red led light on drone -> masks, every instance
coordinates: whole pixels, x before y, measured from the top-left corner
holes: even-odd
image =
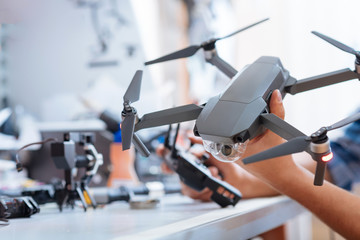
[[[321,158],[323,162],[327,162],[331,160],[333,158],[333,154],[331,151],[330,153],[323,156]]]

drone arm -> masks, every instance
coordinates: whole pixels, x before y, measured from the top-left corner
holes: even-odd
[[[136,133],[134,133],[133,136],[132,141],[135,146],[135,148],[139,151],[142,156],[147,157],[151,154],[150,153],[146,146],[144,144]]]
[[[285,91],[293,95],[302,92],[322,87],[342,82],[358,78],[359,80],[360,78],[360,74],[347,68],[345,69],[344,69],[328,73],[312,77],[297,81],[293,81],[285,86]]]
[[[306,136],[306,135],[285,121],[275,115],[271,113],[269,114],[263,114],[261,115],[261,119],[262,123],[265,127],[281,137],[287,140],[289,140],[293,138],[302,136]],[[312,153],[309,149],[305,150],[305,151],[312,155]]]
[[[273,114],[262,114],[261,119],[264,126],[283,138],[287,140],[294,138],[298,138],[302,136],[307,136],[300,131]],[[326,166],[326,163],[317,158],[320,157],[311,151],[309,147],[305,147],[305,151],[308,152],[317,163],[316,168],[314,181],[314,185],[321,186],[323,183]],[[248,160],[244,160],[244,163],[257,162],[250,159],[257,156],[250,156]],[[261,161],[263,155],[270,154],[265,152],[258,154],[261,157],[256,161]],[[282,152],[287,150],[281,149]],[[287,145],[287,149],[291,148]],[[301,144],[302,140],[298,143]]]
[[[205,57],[206,61],[217,67],[217,68],[227,76],[230,78],[233,78],[237,73],[237,71],[230,65],[218,56],[215,50],[210,50],[212,51],[205,51]]]
[[[269,114],[262,114],[261,117],[262,124],[268,129],[285,139],[288,140],[292,138],[302,136],[306,136],[306,135],[280,118],[275,115],[271,113]]]
[[[317,186],[322,186],[323,184],[326,168],[326,162],[321,161],[317,161],[317,163],[315,172],[314,185]]]
[[[141,130],[141,129],[160,126],[165,125],[187,121],[193,120],[197,118],[203,108],[200,106],[194,104],[191,104],[160,111],[147,114],[144,115],[135,126],[135,131]]]

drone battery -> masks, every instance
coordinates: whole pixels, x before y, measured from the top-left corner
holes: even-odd
[[[71,141],[65,141],[61,143],[52,143],[51,146],[51,156],[54,161],[56,166],[58,169],[62,169],[69,170],[75,167],[75,144],[74,142],[70,140]]]

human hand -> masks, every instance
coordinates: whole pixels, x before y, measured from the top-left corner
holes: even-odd
[[[264,133],[256,137],[250,141],[247,145],[243,158],[250,156],[280,144],[284,142],[284,139],[283,139],[279,136],[271,131],[267,129]],[[275,90],[272,94],[269,105],[270,109],[270,113],[274,114],[279,117],[279,118],[284,119],[285,115],[285,112],[280,91],[279,90]]]
[[[284,166],[277,164],[270,164],[266,161],[247,165],[244,165],[240,159],[236,163],[226,162],[221,162],[210,156],[210,159],[205,162],[214,177],[222,179],[235,187],[241,192],[244,198],[249,198],[278,195],[278,192],[255,176],[263,177],[264,176],[272,175],[282,170]],[[251,140],[247,145],[243,158],[257,153],[280,144],[286,140],[267,129],[265,133]],[[284,109],[280,92],[275,89],[270,101],[270,112],[283,119],[284,117]],[[192,198],[205,201],[209,200],[212,193],[208,188],[200,192],[194,190],[182,183],[182,193]],[[191,142],[195,143],[202,144],[202,139],[198,137],[189,136]],[[162,156],[162,148],[158,148],[157,153]],[[197,153],[192,153],[199,157],[203,154],[201,151]],[[286,159],[287,164],[293,162]]]
[[[266,184],[245,170],[235,163],[229,162],[223,162],[219,161],[210,155],[210,157],[205,163],[213,176],[226,182],[238,189],[242,194],[243,199],[249,198],[269,196],[278,195],[277,191],[270,187]],[[203,191],[199,192],[196,191],[184,184],[182,184],[182,190],[183,194],[188,196],[194,199],[198,199],[204,201],[209,201],[212,193],[209,189],[204,189]],[[190,151],[199,158],[201,158],[205,151],[204,149],[197,147],[197,151]],[[192,143],[197,144],[202,144],[202,140],[200,137],[188,136]]]
[[[185,184],[181,181],[180,183],[181,185],[181,189],[183,194],[197,200],[206,201],[210,201],[210,199],[212,192],[207,188],[201,191],[200,192],[193,189]],[[159,145],[156,149],[156,153],[158,156],[165,157],[165,154],[166,156],[168,150],[166,149],[165,149],[164,145]],[[215,167],[211,166],[207,169],[210,171],[211,175],[219,179],[221,179],[218,169]],[[166,163],[161,163],[161,168],[164,173],[169,174],[173,173],[173,172]],[[196,148],[197,150],[191,153],[200,158],[204,152],[203,150],[199,150],[199,148]]]
[[[231,164],[226,164],[218,161],[214,158],[210,157],[205,163],[212,176],[219,179],[226,181],[232,185],[234,185],[237,176],[236,172],[236,168],[240,168],[239,166],[233,163]],[[194,199],[205,201],[209,201],[212,194],[211,190],[207,188],[199,192],[193,189],[185,184],[181,182],[182,188],[182,193],[187,196],[188,196]],[[197,138],[193,136],[194,137],[189,137],[190,141],[193,143],[193,147],[188,151],[192,154],[198,158],[201,159],[205,153],[205,151],[202,145],[199,144],[202,143],[201,138]],[[160,156],[164,156],[167,151],[163,145],[157,146],[156,153]],[[162,170],[166,173],[171,173],[172,171],[166,164],[162,164]]]
[[[240,158],[236,163],[254,175],[261,178],[263,180],[268,181],[274,175],[278,174],[282,172],[287,168],[291,168],[294,164],[292,160],[291,155],[280,157],[273,161],[267,160],[255,163],[244,165]],[[242,159],[257,153],[276,146],[285,142],[285,140],[276,134],[270,131],[271,130],[267,130],[261,135],[256,137],[249,142],[245,151],[244,155]],[[276,115],[282,119],[284,119],[285,113],[283,105],[282,100],[281,94],[279,90],[275,90],[272,94],[270,101],[270,112]]]

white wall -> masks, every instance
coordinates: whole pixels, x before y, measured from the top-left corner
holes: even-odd
[[[332,46],[311,33],[312,29],[318,31],[350,46],[360,51],[360,36],[356,30],[359,29],[358,12],[360,8],[360,1],[354,0],[343,1],[331,0],[320,0],[316,1],[304,0],[231,0],[233,7],[218,9],[215,13],[221,24],[215,24],[213,20],[209,25],[216,38],[232,31],[268,17],[270,20],[235,36],[231,39],[224,40],[217,43],[218,54],[239,70],[264,55],[275,56],[280,58],[285,68],[289,70],[291,75],[299,80],[305,78],[345,68],[354,69],[354,63],[355,57]],[[358,80],[347,82],[303,93],[293,96],[287,95],[284,101],[286,112],[286,120],[308,135],[322,126],[329,125],[347,116],[360,106],[360,85]],[[139,15],[143,20],[140,27],[144,29],[142,37],[147,40],[153,40],[147,46],[149,54],[147,60],[166,54],[179,49],[176,43],[167,43],[174,33],[182,36],[181,28],[174,22],[173,17],[166,16],[162,11],[169,11],[173,16],[177,12],[172,8],[164,8],[166,4],[160,0],[152,0],[149,4],[157,9],[154,13],[150,7],[144,7]],[[211,66],[193,78],[198,83],[191,83],[191,92],[201,99],[208,94],[198,91],[213,91],[209,85],[213,84],[212,79],[214,75]],[[157,70],[160,79],[166,78],[166,69],[178,61],[174,61],[150,67]],[[164,21],[171,22],[166,25],[174,27],[170,30],[162,27]],[[230,2],[226,0],[216,0],[218,6],[227,6],[218,2]],[[192,63],[187,65],[194,65],[195,56],[187,60]],[[197,42],[190,42],[195,45],[207,39],[202,39]],[[339,132],[330,133],[335,137]],[[178,5],[179,1],[174,1],[173,5]],[[175,94],[177,89],[170,88]],[[134,1],[140,6],[140,1]],[[148,25],[146,19],[151,19]]]
[[[312,1],[308,0],[275,0],[269,1],[263,0],[249,1],[234,1],[239,26],[256,21],[265,17],[270,17],[270,21],[263,24],[238,36],[237,59],[236,66],[240,67],[252,62],[262,55],[278,56],[294,78],[301,79],[345,68],[354,69],[354,63],[355,57],[336,48],[310,33],[313,30],[319,31],[360,51],[360,36],[357,30],[360,26],[358,19],[358,10],[360,6],[360,1],[352,0],[347,1],[325,0]],[[360,106],[360,85],[358,80],[352,81],[292,96],[287,95],[284,102],[286,109],[286,120],[306,133],[310,133],[322,126],[331,124],[346,116]]]
[[[100,24],[108,33],[109,38],[109,49],[107,53],[96,57],[98,43],[91,21],[91,13],[89,7],[78,7],[75,0],[37,0],[35,9],[31,15],[18,24],[11,27],[10,40],[7,48],[9,89],[11,100],[14,105],[23,105],[27,111],[33,114],[41,120],[70,120],[87,111],[79,100],[79,96],[84,94],[92,100],[118,113],[122,110],[122,97],[136,70],[143,69],[144,55],[132,7],[129,1],[101,1]],[[152,92],[153,86],[149,76],[146,72],[143,80],[142,103],[141,107],[150,105],[151,101],[147,101],[143,97],[149,95],[147,91]],[[103,68],[89,68],[88,63],[94,60],[114,60],[118,62],[118,66]],[[117,2],[117,9],[125,20],[125,24],[120,24],[111,14],[112,4]],[[133,57],[128,57],[126,48],[129,44],[137,47]],[[101,84],[101,91],[97,95],[93,88]],[[107,86],[101,82],[110,82]],[[151,100],[156,104],[156,97]]]

